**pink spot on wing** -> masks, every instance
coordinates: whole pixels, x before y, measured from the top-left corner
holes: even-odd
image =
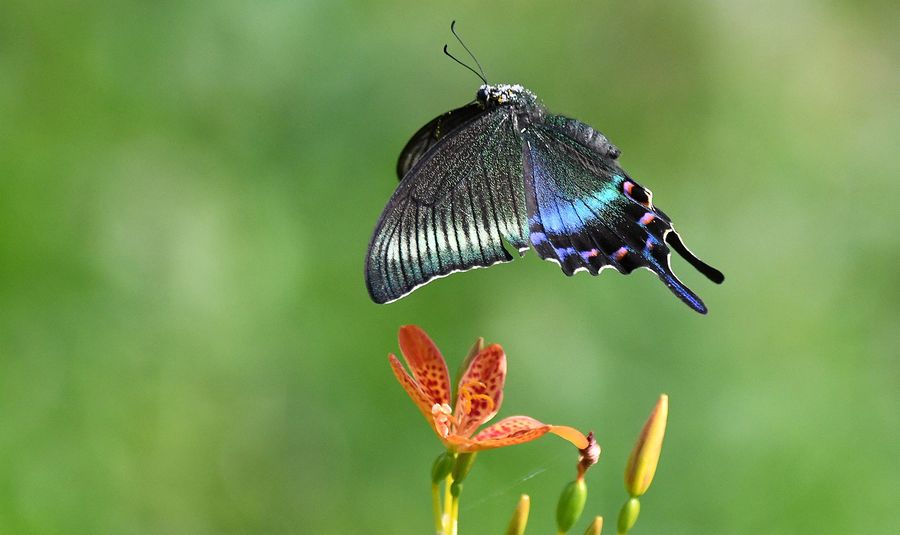
[[[628,251],[627,247],[622,246],[613,255],[616,261],[620,261],[627,255]]]
[[[641,225],[646,225],[650,223],[655,219],[655,215],[649,212],[648,212],[644,214],[639,221]]]

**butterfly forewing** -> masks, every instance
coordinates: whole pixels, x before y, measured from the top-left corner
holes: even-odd
[[[407,143],[398,158],[397,169],[398,178],[402,180],[406,174],[425,153],[441,139],[458,127],[472,120],[485,111],[478,103],[474,102],[464,106],[447,112],[435,118],[418,130]]]
[[[706,313],[706,307],[699,298],[679,281],[670,268],[666,234],[673,232],[670,220],[653,206],[650,192],[639,185],[621,169],[615,159],[619,152],[590,127],[575,120],[557,116],[549,116],[545,122],[531,126],[525,130],[525,186],[527,197],[531,244],[542,258],[557,261],[567,276],[582,268],[595,275],[606,266],[611,266],[623,273],[629,273],[640,266],[650,269],[684,302],[699,312]]]
[[[499,108],[468,118],[464,128],[455,128],[453,136],[441,135],[420,153],[421,147],[431,142],[420,135],[428,125],[413,137],[402,155],[398,169],[404,167],[404,157],[412,163],[381,216],[369,245],[366,266],[367,287],[374,301],[383,303],[395,300],[434,278],[457,271],[486,266],[513,259],[504,247],[504,241],[520,251],[528,247],[525,194],[522,184],[522,138],[510,109]],[[462,117],[464,107],[452,120]]]

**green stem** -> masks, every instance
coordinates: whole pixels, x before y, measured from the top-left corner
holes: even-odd
[[[451,497],[451,505],[450,528],[449,535],[458,535],[458,523],[459,501],[459,496],[457,495]]]
[[[453,480],[452,475],[448,474],[444,482],[444,494],[442,518],[442,527],[444,535],[450,535],[450,523],[452,503],[451,487]]]
[[[444,535],[440,491],[440,485],[434,482],[431,486],[431,491],[436,535]]]

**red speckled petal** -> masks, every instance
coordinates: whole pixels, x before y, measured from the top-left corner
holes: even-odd
[[[432,428],[434,428],[434,418],[431,411],[433,404],[429,398],[424,394],[416,383],[403,366],[399,360],[395,355],[390,354],[389,359],[392,369],[398,381],[419,409]]]
[[[473,437],[463,451],[476,451],[514,445],[534,440],[552,430],[553,426],[548,425],[527,416],[513,416],[504,419],[486,428]]]
[[[454,412],[458,422],[456,433],[464,437],[469,437],[479,426],[488,421],[499,411],[502,402],[507,366],[505,353],[500,345],[494,344],[485,348],[473,358],[466,371],[460,379],[457,389],[457,400]]]
[[[429,397],[432,403],[445,404],[450,404],[450,381],[446,364],[438,349],[433,342],[422,329],[414,325],[401,326],[398,337],[401,351],[419,387],[424,394]]]

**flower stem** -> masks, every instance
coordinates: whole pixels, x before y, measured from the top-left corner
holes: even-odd
[[[459,495],[454,495],[456,496],[452,496],[451,503],[450,530],[449,535],[458,535],[458,523],[459,501]]]
[[[444,535],[440,491],[440,487],[439,483],[432,483],[431,490],[435,528],[436,535]]]
[[[444,482],[444,494],[442,520],[443,535],[450,535],[451,503],[452,499],[451,492],[451,488],[453,480],[452,475],[448,474]]]

